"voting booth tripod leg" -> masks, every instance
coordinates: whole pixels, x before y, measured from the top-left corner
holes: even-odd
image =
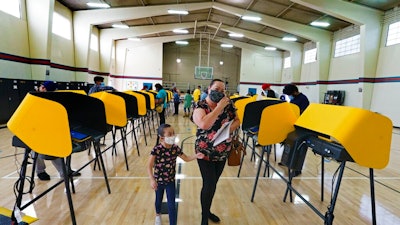
[[[67,170],[67,167],[63,158],[59,158],[62,162],[62,166],[64,177],[64,182],[66,190],[67,197],[70,210],[71,220],[72,220],[72,224],[75,225],[77,224],[76,221],[73,204],[71,194],[69,183],[70,182],[70,178],[69,173],[70,173],[69,168]],[[71,178],[72,179],[72,175],[71,174]],[[72,183],[72,181],[71,179],[71,183]]]
[[[251,202],[255,201],[254,200],[255,193],[259,177],[261,168],[263,162],[264,152],[266,151],[262,151],[261,156],[260,154],[260,159],[259,163],[256,177],[255,182],[253,188],[253,190],[251,198]]]
[[[30,184],[29,193],[32,193],[34,186],[35,183],[34,182],[36,167],[37,163],[37,159],[39,155],[38,153],[31,151],[32,159],[33,163],[32,163],[31,180]]]
[[[124,156],[126,165],[126,169],[129,170],[128,162],[127,158],[126,149],[126,143],[125,145],[126,135],[124,133],[124,128],[122,128],[124,127],[120,128],[121,137],[122,141],[121,139],[123,146]]]
[[[267,152],[267,158],[265,167],[263,176],[265,177],[266,176],[266,172],[268,172],[268,178],[270,175],[270,169],[269,160],[271,152],[271,145],[267,145],[269,146],[264,146],[263,145],[262,150]],[[263,160],[260,161],[263,162]]]
[[[112,145],[112,155],[114,155],[114,152],[117,157],[116,146],[116,130],[117,130],[116,126],[113,126],[112,131],[111,129],[113,142]]]
[[[292,189],[291,183],[292,185],[293,173],[295,171],[288,168],[289,180],[288,178],[287,187],[284,195],[283,202],[286,202],[287,196],[289,193],[290,202],[293,202],[292,190],[291,187]]]
[[[111,192],[109,184],[105,167],[104,162],[102,157],[102,153],[100,148],[100,144],[99,140],[95,140],[94,145],[94,149],[96,154],[95,167],[98,160],[100,165],[99,168],[100,168],[101,165],[101,171],[102,169],[105,180],[108,192],[110,194]]]
[[[370,184],[371,200],[372,219],[373,225],[376,225],[376,215],[375,198],[374,181],[374,170],[371,168],[369,168],[370,176]]]
[[[21,167],[19,175],[19,182],[18,189],[18,193],[11,217],[12,224],[18,224],[16,217],[15,218],[16,209],[18,209],[18,212],[21,207],[22,198],[24,193],[23,194],[25,179],[28,162],[29,156],[31,149],[26,148],[25,150],[24,157]]]
[[[325,214],[324,224],[327,225],[331,225],[333,224],[334,214],[333,214],[337,198],[339,191],[340,185],[343,175],[345,167],[346,161],[342,161],[340,165],[338,179],[337,178],[336,186],[334,191],[333,196],[331,200],[331,204],[328,206],[328,210]]]
[[[145,128],[145,121],[144,117],[141,117],[142,123],[143,132],[146,146],[147,146],[147,140]]]

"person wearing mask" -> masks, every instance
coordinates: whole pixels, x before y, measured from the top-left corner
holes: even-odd
[[[203,159],[197,159],[202,178],[202,187],[200,197],[202,213],[201,225],[208,225],[208,221],[209,219],[214,222],[219,222],[220,218],[216,215],[210,212],[212,202],[216,189],[218,180],[222,173],[231,148],[232,134],[239,126],[239,120],[233,102],[224,94],[225,88],[225,83],[219,79],[213,79],[208,88],[208,95],[205,100],[198,102],[193,112],[192,120],[197,126],[195,145],[195,149],[196,153],[202,153],[205,155]],[[213,137],[216,133],[224,124],[230,122],[231,124],[229,129],[230,137],[224,140],[215,146],[214,145]]]
[[[50,176],[46,171],[46,166],[42,155],[39,154],[37,157],[35,170],[37,175],[40,180],[51,180]],[[45,81],[44,83],[39,86],[38,91],[41,92],[48,92],[54,91],[57,89],[57,85],[55,82],[51,81]],[[56,168],[58,172],[60,177],[63,177],[62,161],[59,161],[63,159],[54,159],[56,160],[51,160],[52,164]],[[69,168],[70,173],[71,173],[75,176],[80,176],[81,174],[74,171]],[[38,153],[33,153],[36,154]]]
[[[300,113],[301,115],[308,106],[310,104],[308,99],[303,93],[299,92],[299,91],[296,85],[292,84],[287,84],[289,85],[284,86],[283,93],[289,96],[290,100],[290,103],[292,103],[296,105],[300,108]]]
[[[167,200],[169,219],[169,225],[176,225],[177,223],[175,203],[175,198],[176,186],[175,188],[176,162],[178,156],[186,162],[192,161],[197,158],[203,158],[204,156],[201,152],[191,156],[187,156],[175,142],[176,137],[174,130],[170,124],[161,124],[158,129],[158,135],[160,138],[160,143],[154,147],[150,154],[151,155],[148,161],[147,171],[150,179],[150,187],[154,190],[156,195],[155,206],[156,212],[155,225],[161,225],[161,209],[164,192],[164,189],[167,195]]]
[[[89,90],[88,95],[89,95],[93,93],[108,90],[116,90],[113,87],[109,86],[105,86],[104,82],[104,78],[100,76],[96,76],[95,78],[94,76],[94,83],[95,83]]]
[[[289,85],[285,85],[283,91],[284,94],[289,96],[290,100],[290,103],[292,103],[298,106],[300,110],[300,114],[302,114],[304,111],[309,105],[310,104],[308,98],[298,90],[297,86],[293,84],[287,84]],[[294,177],[295,177],[301,174],[303,172],[301,170],[297,170],[293,172]],[[278,165],[283,166],[283,162],[279,162]]]
[[[262,84],[262,88],[261,86],[262,90],[261,95],[264,96],[272,98],[276,98],[277,96],[275,92],[276,91],[273,91],[270,87],[271,85],[267,83]]]

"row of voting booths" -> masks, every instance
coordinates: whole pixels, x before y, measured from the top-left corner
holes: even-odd
[[[0,110],[0,124],[6,124],[25,96],[28,93],[37,89],[44,81],[38,80],[14,79],[0,78],[0,108],[3,110]],[[90,88],[93,84],[90,84],[86,82],[57,82],[58,90],[82,90],[87,93]]]
[[[346,163],[354,163],[369,168],[369,174],[371,193],[371,209],[373,224],[376,224],[374,181],[374,169],[381,169],[387,166],[389,161],[392,132],[392,123],[390,119],[380,114],[359,108],[344,106],[311,103],[305,111],[300,115],[298,107],[294,104],[276,99],[264,98],[259,101],[257,96],[248,97],[240,96],[230,97],[234,102],[241,125],[243,142],[246,148],[251,148],[251,160],[259,157],[259,163],[250,201],[254,201],[257,185],[261,172],[262,165],[265,165],[264,176],[272,170],[285,182],[287,187],[282,197],[285,203],[288,194],[292,203],[292,192],[299,197],[327,224],[333,224],[335,204],[337,200],[341,182]],[[324,159],[329,158],[338,162],[338,176],[331,197],[327,212],[319,212],[296,188],[292,183],[295,171],[302,169],[307,152],[312,152],[321,157],[321,201],[324,201],[323,195],[324,181]],[[282,163],[288,168],[287,178],[270,164],[270,156],[275,144],[283,144]],[[256,151],[256,143],[261,146],[261,151]],[[242,168],[242,163],[238,169],[238,178]],[[243,155],[241,163],[245,160]],[[276,160],[276,148],[275,150],[275,162]]]
[[[42,197],[57,186],[64,182],[71,216],[72,224],[77,224],[71,196],[75,191],[72,174],[70,170],[71,154],[89,150],[93,146],[95,155],[76,172],[93,163],[93,170],[97,167],[102,171],[108,193],[112,193],[102,155],[107,150],[112,149],[112,154],[116,156],[116,145],[122,143],[124,156],[127,170],[129,170],[126,148],[128,142],[126,137],[130,134],[134,138],[137,152],[140,157],[139,146],[140,136],[143,136],[147,145],[147,136],[152,134],[158,126],[158,115],[155,115],[155,92],[137,91],[113,92],[100,92],[94,93],[89,96],[82,90],[67,90],[51,92],[32,92],[27,94],[6,125],[14,135],[12,142],[13,146],[25,149],[24,155],[17,187],[17,196],[12,218],[14,222],[18,217],[17,213],[21,211]],[[62,160],[64,167],[64,178],[45,191],[26,203],[22,204],[25,181],[28,173],[27,166],[32,152],[38,153],[32,158],[35,165],[37,154],[45,159]],[[101,141],[110,131],[114,142],[104,150],[100,148]],[[35,166],[32,166],[31,176],[33,181]],[[29,192],[31,194],[34,186],[31,181]],[[120,139],[116,140],[118,131]]]

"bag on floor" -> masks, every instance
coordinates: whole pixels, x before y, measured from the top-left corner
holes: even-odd
[[[233,137],[231,149],[228,159],[228,166],[239,166],[241,161],[242,155],[242,154],[246,155],[246,152],[242,142],[241,143],[240,139],[238,135]]]

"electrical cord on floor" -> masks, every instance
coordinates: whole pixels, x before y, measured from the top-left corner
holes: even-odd
[[[20,182],[23,182],[21,181],[26,180],[29,185],[30,188],[31,184],[33,189],[35,185],[33,178],[29,176],[23,175],[21,169],[21,165],[22,165],[18,159],[18,157],[17,156],[21,154],[17,154],[17,148],[15,148],[15,155],[14,153],[15,160],[15,164],[17,173],[19,176],[17,180],[14,184],[14,194],[16,198],[18,197]],[[30,192],[24,192],[22,189],[22,193],[23,195],[28,193]],[[28,157],[27,159],[23,159],[28,161],[32,157]],[[28,163],[27,161],[26,164]]]

